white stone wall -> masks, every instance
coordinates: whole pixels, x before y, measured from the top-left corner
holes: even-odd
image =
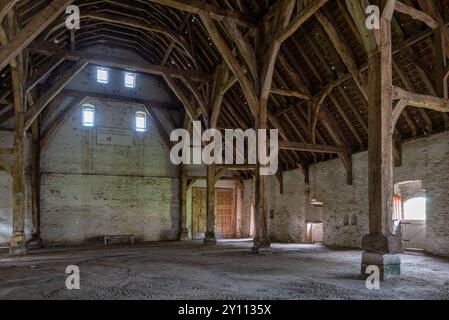
[[[316,169],[312,166],[310,170],[310,181],[314,182],[314,174],[316,170],[317,194],[319,200],[325,202],[324,215],[324,244],[348,247],[360,247],[362,236],[368,233],[368,178],[367,174],[368,156],[366,152],[353,155],[354,181],[352,186],[346,185],[346,172],[339,159],[317,164]],[[423,180],[423,188],[427,191],[428,204],[427,213],[427,230],[430,252],[440,255],[449,255],[449,133],[447,132],[403,144],[403,166],[395,169],[395,183],[406,181]],[[279,194],[279,183],[275,177],[271,177],[269,181],[269,209],[274,215],[270,222],[270,233],[274,240],[285,242],[293,241],[298,242],[304,241],[305,233],[304,209],[305,203],[305,191],[304,178],[301,171],[297,170],[284,173],[284,195]],[[245,191],[242,215],[248,215],[249,203],[254,197],[254,188],[246,187]],[[351,217],[356,214],[358,222],[357,226],[343,226],[343,219],[346,214]],[[246,181],[245,186],[251,186],[253,181]]]
[[[4,171],[0,171],[0,244],[7,244],[11,240],[12,232],[12,217],[13,213],[12,188],[12,177]],[[28,164],[30,163],[29,159],[30,151],[30,144],[26,141],[24,150],[25,164],[25,195],[26,199],[25,206],[25,233],[27,238],[30,238],[32,229],[31,210],[31,181]],[[0,131],[0,147],[7,148],[12,148],[14,141],[14,132],[8,131]],[[12,166],[12,156],[9,155],[5,157],[8,163]]]
[[[50,143],[41,160],[41,225],[42,237],[45,242],[53,244],[80,243],[96,240],[105,235],[114,234],[133,234],[140,240],[148,241],[169,240],[176,239],[179,227],[179,169],[171,164],[168,150],[153,123],[148,119],[148,130],[145,134],[134,132],[134,142],[132,146],[113,146],[97,144],[96,128],[84,128],[81,119],[82,111],[80,106],[69,120],[65,122]],[[132,129],[135,112],[144,110],[140,106],[95,99],[87,102],[96,107],[96,127]]]

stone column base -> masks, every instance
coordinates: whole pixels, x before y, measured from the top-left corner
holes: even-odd
[[[206,245],[216,245],[217,243],[217,239],[215,238],[205,238],[203,242]]]
[[[252,249],[251,248],[252,253],[259,254],[265,253],[272,252],[270,239],[266,238],[260,238],[256,237],[254,240],[254,245]]]
[[[217,244],[217,240],[215,236],[215,233],[211,232],[206,232],[205,238],[203,242],[204,242],[205,245],[215,245]]]
[[[366,273],[367,269],[371,266],[375,266],[379,268],[380,272],[380,280],[385,280],[395,278],[401,276],[401,258],[399,254],[386,254],[365,252],[363,253],[361,270],[363,278],[368,278],[371,274]]]
[[[256,245],[251,248],[251,252],[254,254],[261,254],[272,253],[272,248],[270,247],[260,247]]]
[[[189,230],[187,229],[183,229],[180,235],[180,241],[185,241],[192,240],[189,237]]]
[[[38,238],[32,240],[27,243],[27,248],[30,249],[38,249],[43,247],[43,243],[42,239]]]
[[[26,253],[26,249],[25,238],[23,234],[21,233],[17,233],[17,234],[13,236],[10,242],[9,247],[9,253],[12,255],[21,255]]]
[[[14,255],[22,255],[26,254],[27,251],[24,242],[14,242],[12,241],[9,246],[9,254]]]

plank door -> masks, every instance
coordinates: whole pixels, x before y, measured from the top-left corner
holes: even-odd
[[[233,220],[234,214],[234,190],[230,189],[216,189],[216,232],[219,237],[224,238],[233,238],[234,236]]]
[[[205,237],[206,229],[206,196],[207,190],[204,188],[193,188],[192,209],[192,235],[194,239],[202,239]]]

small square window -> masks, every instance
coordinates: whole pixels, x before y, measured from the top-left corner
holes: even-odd
[[[83,126],[88,127],[92,127],[94,126],[95,114],[95,107],[90,105],[85,105],[84,107],[83,105],[82,118],[82,122]]]
[[[97,82],[100,83],[106,84],[109,83],[109,72],[107,69],[103,68],[97,68]]]
[[[146,114],[142,112],[137,112],[136,115],[136,131],[139,132],[146,132]]]
[[[125,73],[125,87],[130,88],[135,88],[136,86],[136,74],[132,73]]]

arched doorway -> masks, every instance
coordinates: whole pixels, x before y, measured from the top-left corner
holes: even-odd
[[[422,186],[422,181],[411,181],[409,182],[398,183],[395,187],[395,211],[394,218],[396,225],[400,226],[405,249],[416,250],[426,250],[427,246],[427,214],[426,210],[427,202],[426,193]]]

